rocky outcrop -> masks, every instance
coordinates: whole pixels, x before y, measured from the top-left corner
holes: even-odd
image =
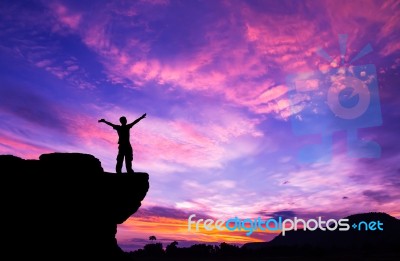
[[[117,224],[120,224],[137,211],[149,188],[148,173],[118,174],[104,172],[100,161],[92,155],[76,153],[53,153],[40,156],[39,160],[26,160],[10,155],[0,155],[0,166],[3,180],[2,184],[7,192],[3,197],[3,216],[7,220],[5,224],[11,231],[6,235],[8,244],[6,247],[17,260],[23,257],[57,260],[67,258],[73,258],[79,260],[121,260],[125,259],[125,254],[119,247],[115,238]]]

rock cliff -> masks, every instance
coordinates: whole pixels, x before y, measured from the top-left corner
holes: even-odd
[[[76,153],[52,153],[40,155],[39,160],[26,160],[10,155],[0,155],[0,166],[3,179],[3,202],[2,213],[6,221],[5,226],[7,243],[6,248],[17,260],[24,257],[56,260],[68,257],[81,260],[125,260],[125,254],[119,247],[115,238],[117,226],[137,211],[149,188],[149,177],[147,173],[117,174],[104,172],[100,161],[92,155]]]

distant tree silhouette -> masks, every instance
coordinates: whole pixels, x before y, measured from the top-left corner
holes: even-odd
[[[178,246],[177,248],[178,242],[176,241],[171,242],[168,246],[167,244],[166,250],[166,254],[169,256],[176,256],[178,251]]]
[[[154,236],[150,236],[149,239],[150,241],[154,241],[158,239],[153,235]]]
[[[144,250],[145,256],[149,257],[156,258],[156,260],[160,260],[164,255],[165,253],[163,247],[161,243],[154,243],[152,244],[147,244],[144,246]]]
[[[214,248],[212,245],[200,244],[195,244],[190,247],[190,250],[193,255],[193,256],[200,257],[207,257],[211,256],[214,252]]]
[[[218,254],[221,256],[229,257],[230,256],[237,256],[241,252],[239,247],[234,245],[231,245],[227,243],[223,242],[224,243],[221,243],[219,247]]]

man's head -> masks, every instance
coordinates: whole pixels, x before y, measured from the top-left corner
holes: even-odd
[[[122,116],[123,117],[119,117],[121,118],[119,119],[122,125],[126,125],[127,123],[127,121],[126,117]]]

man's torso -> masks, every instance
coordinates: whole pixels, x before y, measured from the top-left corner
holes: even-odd
[[[119,137],[118,144],[122,145],[126,145],[130,144],[130,128],[132,127],[125,125],[118,125],[114,128],[117,132]]]

